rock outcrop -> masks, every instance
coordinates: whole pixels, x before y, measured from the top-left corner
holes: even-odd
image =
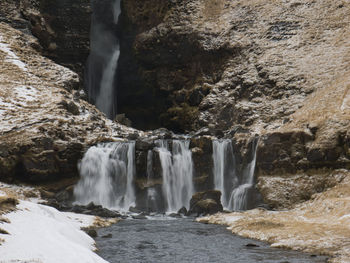
[[[88,146],[105,140],[112,141],[117,138],[127,137],[137,131],[120,125],[109,120],[93,106],[81,98],[85,92],[76,89],[80,87],[78,75],[65,67],[59,65],[44,57],[32,47],[33,43],[37,43],[35,38],[16,29],[4,23],[0,23],[0,128],[0,180],[10,182],[17,180],[40,183],[64,178],[77,177],[77,163]]]
[[[82,77],[84,65],[88,56],[90,47],[89,34],[90,36],[91,6],[90,0],[52,0],[48,1],[32,0],[3,0],[0,4],[0,21],[7,23],[19,30],[28,34],[33,34],[41,45],[36,47],[41,51],[41,53],[58,63],[67,67],[75,71]]]
[[[208,215],[214,214],[218,212],[222,212],[223,211],[223,207],[220,200],[221,196],[221,192],[216,190],[211,190],[203,192],[199,192],[193,195],[190,201],[190,206],[189,210],[187,214],[190,215]]]
[[[210,135],[233,137],[239,152],[245,150],[241,148],[256,133],[260,135],[257,162],[258,183],[263,193],[270,180],[281,183],[270,190],[278,195],[285,193],[279,203],[271,202],[274,207],[282,207],[293,202],[285,201],[289,198],[283,189],[285,178],[292,184],[296,178],[304,178],[310,183],[317,181],[317,185],[328,185],[333,170],[339,168],[349,169],[350,96],[349,91],[350,48],[349,25],[350,6],[344,1],[336,2],[327,0],[317,1],[285,1],[277,4],[273,1],[248,1],[202,0],[162,2],[149,0],[142,3],[135,1],[123,1],[121,45],[120,75],[120,108],[139,128],[151,128],[162,125],[176,131],[197,130],[204,127]],[[294,201],[307,199],[311,192],[322,191],[323,187],[316,186],[304,196],[298,191],[292,193]],[[200,156],[200,151],[196,149],[193,157]],[[265,201],[270,203],[269,198],[265,195]],[[303,183],[297,183],[301,190]],[[131,97],[135,103],[129,103]]]
[[[149,0],[142,3],[135,1],[124,1],[121,23],[123,30],[122,36],[121,81],[121,108],[132,120],[137,117],[131,107],[137,106],[137,112],[143,112],[153,123],[155,109],[158,114],[158,121],[169,128],[180,130],[191,130],[206,126],[211,126],[224,130],[239,124],[254,130],[270,129],[288,122],[290,115],[303,106],[306,97],[314,91],[330,85],[336,78],[344,75],[349,67],[341,54],[348,53],[348,38],[344,37],[348,29],[345,20],[350,11],[348,5],[325,0],[316,2],[310,1],[305,2],[287,1],[277,5],[272,1],[234,1],[218,0],[214,1],[200,0],[165,3]],[[151,98],[146,101],[138,101],[132,106],[123,104],[123,99],[132,97]],[[324,14],[321,20],[316,19],[320,13]],[[155,108],[153,102],[158,103]]]

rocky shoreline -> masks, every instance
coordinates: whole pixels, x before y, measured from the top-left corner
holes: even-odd
[[[330,262],[350,262],[350,246],[349,242],[350,236],[350,175],[349,171],[343,170],[337,170],[336,175],[339,179],[340,183],[336,186],[332,187],[321,193],[314,194],[309,201],[296,205],[292,209],[286,210],[269,211],[264,209],[256,209],[244,212],[237,213],[222,213],[197,219],[198,222],[224,225],[228,226],[228,230],[235,234],[245,237],[268,242],[274,247],[284,248],[325,255],[331,256]]]

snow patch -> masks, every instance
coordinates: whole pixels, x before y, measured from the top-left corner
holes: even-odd
[[[6,230],[11,235],[0,235],[0,238],[6,240],[0,247],[1,263],[20,262],[31,262],[62,263],[80,262],[89,263],[105,263],[107,262],[94,253],[94,240],[79,228],[88,226],[93,224],[94,216],[81,215],[70,213],[63,213],[51,207],[37,204],[27,201],[20,201],[17,211],[5,215],[11,223],[0,224],[2,229]]]
[[[241,216],[224,216],[223,219],[225,223],[226,224],[230,224],[239,220],[243,217]]]
[[[32,102],[36,100],[38,95],[38,91],[34,88],[30,86],[19,86],[14,89],[14,93],[16,94],[16,99],[23,100],[26,102]]]
[[[13,64],[20,68],[21,70],[26,71],[27,71],[27,69],[25,63],[23,63],[15,53],[9,48],[8,44],[2,42],[4,41],[1,35],[0,36],[0,51],[4,52],[7,56],[6,55],[5,61]]]
[[[350,218],[350,214],[345,214],[347,215],[344,215],[339,218],[340,220],[345,219],[346,219]]]

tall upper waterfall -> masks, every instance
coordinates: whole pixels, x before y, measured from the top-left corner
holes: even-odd
[[[119,41],[116,35],[115,29],[120,13],[120,0],[115,0],[108,4],[112,6],[105,6],[107,2],[93,2],[93,9],[90,39],[91,42],[90,53],[87,63],[85,85],[90,100],[95,103],[96,106],[110,118],[114,117],[116,113],[116,84],[115,80],[118,61],[120,52]],[[110,20],[108,15],[110,12]]]
[[[166,208],[168,212],[173,212],[178,210],[183,207],[189,208],[189,202],[194,191],[193,182],[193,169],[192,154],[189,148],[189,141],[185,140],[174,140],[172,143],[172,153],[169,148],[168,141],[164,140],[157,141],[159,155],[162,169],[163,183],[162,190],[163,188],[163,194],[166,200]]]
[[[116,142],[114,143],[100,144],[100,145],[92,147],[86,152],[79,166],[81,179],[75,188],[74,192],[77,202],[85,205],[91,202],[110,208],[121,210],[128,210],[131,206],[135,205],[135,195],[133,185],[133,180],[135,172],[135,163],[134,159],[135,153],[135,142]]]
[[[254,175],[256,160],[256,154],[258,142],[256,138],[252,143],[252,156],[249,156],[251,160],[246,167],[245,166],[240,174],[235,167],[236,162],[232,146],[231,140],[214,140],[213,143],[214,181],[215,189],[222,191],[222,204],[225,209],[235,211],[248,209],[249,196],[249,192],[254,186]]]

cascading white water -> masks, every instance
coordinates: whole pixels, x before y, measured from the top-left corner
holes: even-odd
[[[114,79],[116,72],[119,55],[120,53],[119,46],[117,46],[108,64],[103,73],[102,80],[101,79],[100,89],[99,93],[97,97],[96,104],[97,108],[99,109],[106,114],[108,118],[113,118],[113,112],[114,112],[113,108],[115,104],[114,99],[113,101],[114,93]]]
[[[133,180],[135,172],[135,162],[134,158],[135,154],[135,142],[117,142],[113,143],[101,144],[90,148],[85,154],[79,166],[80,174],[81,178],[74,190],[74,193],[77,203],[85,205],[91,202],[101,205],[107,208],[125,211],[129,209],[129,207],[135,205],[135,195],[133,185]]]
[[[220,190],[222,194],[221,199],[222,204],[225,209],[229,209],[230,196],[231,190],[234,187],[238,184],[238,179],[236,175],[235,168],[235,158],[233,152],[232,144],[231,140],[225,139],[227,140],[213,140],[213,162],[214,186],[216,190]]]
[[[189,148],[189,141],[185,140],[174,140],[172,143],[172,152],[170,152],[167,141],[161,140],[156,142],[162,169],[163,183],[162,187],[164,196],[166,199],[166,206],[167,212],[175,212],[183,207],[189,208],[189,202],[194,191],[193,182],[193,169],[192,154]]]
[[[222,194],[221,200],[224,208],[231,211],[244,210],[248,208],[248,197],[249,190],[254,187],[254,175],[256,159],[257,140],[254,140],[252,144],[252,161],[243,170],[242,174],[237,174],[235,166],[235,157],[233,151],[231,140],[214,140],[213,143],[214,181],[215,189],[220,190]]]
[[[243,173],[242,180],[239,186],[232,191],[229,204],[229,209],[236,211],[241,210],[246,210],[248,207],[248,196],[249,190],[253,188],[254,186],[254,176],[256,161],[256,156],[258,141],[258,139],[255,139],[252,143],[252,154],[253,154],[251,162],[247,165],[243,171]]]
[[[96,1],[93,5],[93,10],[90,39],[91,44],[90,53],[88,60],[85,84],[88,92],[89,99],[93,101],[100,110],[106,114],[108,118],[113,118],[116,113],[116,88],[115,77],[120,51],[119,41],[109,21],[105,21],[105,13],[101,14],[99,9],[101,5],[106,5],[106,3]],[[120,13],[120,4],[121,0],[113,0],[110,4],[110,8],[113,18],[112,25],[116,26]]]
[[[152,187],[149,186],[152,178],[153,176],[153,151],[151,150],[149,150],[147,156],[147,187],[148,185],[147,192],[147,208],[150,209],[152,208],[157,209],[157,198],[158,198],[156,190]]]

